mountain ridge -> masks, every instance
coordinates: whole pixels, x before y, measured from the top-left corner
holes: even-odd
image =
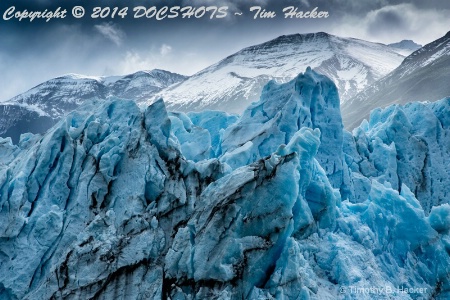
[[[419,49],[422,48],[423,45],[418,44],[416,43],[412,40],[402,40],[402,41],[395,43],[388,44],[388,46],[394,48],[392,49],[396,49],[400,54],[407,56]]]
[[[342,105],[342,111],[345,125],[347,129],[352,129],[358,126],[363,119],[367,119],[371,111],[376,108],[383,108],[392,104],[404,104],[408,102],[419,101],[435,101],[450,96],[450,87],[448,84],[448,80],[450,72],[450,31],[446,35],[426,45],[405,58],[401,65],[383,78],[369,86],[363,91]]]
[[[109,97],[117,97],[125,99],[132,99],[138,102],[144,101],[167,86],[186,79],[186,76],[159,69],[140,71],[130,74],[121,76],[90,76],[71,73],[48,80],[15,97],[0,103],[0,136],[11,136],[14,142],[18,142],[21,134],[27,132],[42,133],[53,125],[62,117],[76,108],[85,101],[91,99],[105,99]]]
[[[343,102],[358,91],[362,90],[368,84],[374,82],[394,69],[400,64],[404,57],[386,45],[350,38],[343,38],[322,32],[317,33],[284,35],[263,43],[247,47],[200,71],[190,77],[186,80],[163,90],[153,100],[163,98],[170,109],[184,111],[208,109],[224,110],[233,113],[241,113],[243,108],[252,102],[257,100],[264,84],[270,80],[276,80],[280,82],[287,82],[309,66],[316,71],[329,77],[337,84],[340,90],[340,95]]]

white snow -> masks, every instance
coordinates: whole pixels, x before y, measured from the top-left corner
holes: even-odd
[[[303,71],[309,66],[326,75],[334,81],[340,89],[341,102],[345,102],[349,97],[364,89],[367,85],[382,77],[400,65],[404,57],[386,45],[368,42],[356,39],[342,38],[322,33],[317,34],[284,36],[266,43],[244,49],[194,75],[182,83],[163,90],[155,99],[162,97],[169,105],[186,106],[195,101],[201,109],[208,109],[211,105],[220,105],[213,108],[227,110],[232,106],[226,100],[234,98],[239,94],[235,101],[242,101],[242,109],[251,102],[258,100],[258,96],[263,84],[271,79],[281,82],[287,82]],[[333,62],[334,57],[338,63]],[[223,101],[224,108],[220,106]]]

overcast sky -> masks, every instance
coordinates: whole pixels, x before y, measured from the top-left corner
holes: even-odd
[[[68,16],[62,20],[36,20],[32,22],[0,19],[0,100],[6,100],[46,80],[68,73],[95,75],[119,75],[157,68],[188,75],[192,74],[247,46],[263,42],[284,34],[317,32],[322,31],[346,37],[353,37],[377,42],[390,43],[409,38],[420,44],[426,44],[444,35],[450,28],[450,1],[434,0],[289,0],[180,0],[87,0],[83,1],[67,0],[0,0],[1,17],[10,6],[15,6],[17,10],[53,10],[60,6],[68,10]],[[164,6],[187,5],[198,7],[204,5],[229,6],[229,16],[224,19],[167,19],[160,21],[132,18],[132,8],[139,5],[160,7]],[[315,7],[329,13],[329,18],[309,20],[303,19],[283,19],[282,8],[292,5],[305,12]],[[117,18],[93,19],[89,16],[94,6],[129,7],[128,16],[123,19]],[[254,20],[248,8],[257,5],[278,12],[275,19]],[[88,13],[81,19],[73,18],[71,11],[74,5],[83,5]],[[235,16],[234,12],[242,12],[243,16]]]

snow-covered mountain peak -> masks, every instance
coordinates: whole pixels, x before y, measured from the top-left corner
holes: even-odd
[[[360,125],[362,120],[369,117],[370,111],[376,108],[382,108],[394,104],[403,104],[414,101],[435,101],[450,96],[450,87],[448,84],[448,76],[450,68],[450,32],[444,36],[426,45],[405,58],[400,66],[382,79],[376,82],[348,101],[342,107],[344,122],[347,128],[351,129]]]
[[[312,41],[312,40],[325,42],[329,40],[332,35],[324,32],[319,32],[315,33],[300,34],[300,33],[288,35],[283,35],[261,44],[248,47],[242,50],[243,51],[256,48],[257,49],[266,46],[275,46],[287,44],[300,43]]]
[[[48,81],[60,81],[71,80],[83,82],[84,81],[95,81],[106,85],[110,85],[116,83],[116,82],[125,78],[150,77],[157,79],[172,77],[179,77],[186,78],[183,76],[178,74],[163,70],[159,69],[154,69],[150,70],[140,70],[136,72],[127,75],[111,76],[93,76],[81,74],[73,73],[69,73],[52,79]]]
[[[410,55],[410,54],[419,49],[423,46],[419,44],[418,44],[411,40],[403,40],[401,41],[396,43],[388,44],[388,46],[389,46],[399,53],[406,56]]]
[[[55,79],[59,79],[78,80],[91,80],[102,81],[102,78],[97,76],[90,76],[79,74],[73,73],[69,73],[59,77],[55,78]]]
[[[402,76],[409,74],[418,69],[434,63],[437,60],[445,56],[450,55],[450,32],[444,36],[428,44],[414,52],[412,54],[405,58],[404,62],[400,65],[398,69],[402,74]]]
[[[287,82],[309,66],[318,72],[330,77],[338,86],[342,103],[376,80],[384,76],[397,67],[405,58],[386,45],[364,41],[356,39],[339,37],[322,32],[315,33],[287,35],[281,36],[267,42],[245,48],[215,64],[197,73],[185,81],[164,90],[152,100],[162,97],[171,108],[183,111],[209,109],[218,109],[240,113],[246,105],[257,100],[264,84],[271,79],[281,82]]]
[[[124,98],[129,98],[133,97],[137,101],[145,99],[161,89],[166,87],[172,84],[186,79],[185,76],[157,69],[156,70],[142,71],[123,76],[89,76],[72,73],[51,79],[7,101],[8,104],[14,104],[18,103],[32,105],[34,104],[42,106],[43,111],[49,111],[44,108],[52,103],[56,106],[62,103],[78,104],[88,98],[104,98],[110,96],[114,96]],[[131,90],[135,91],[130,94]],[[52,112],[48,112],[50,116]]]
[[[52,125],[60,118],[77,107],[86,100],[95,98],[102,99],[113,97],[132,99],[138,102],[146,100],[165,88],[177,82],[185,80],[185,76],[158,69],[155,70],[141,71],[123,76],[89,76],[71,73],[47,81],[11,99],[0,104],[0,135],[11,136],[14,141],[18,141],[20,134],[30,131],[34,133],[42,133]]]

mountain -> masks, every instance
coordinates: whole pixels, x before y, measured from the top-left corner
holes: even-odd
[[[396,105],[374,114],[374,118],[353,135],[343,129],[337,89],[331,80],[309,69],[286,84],[270,83],[264,87],[259,101],[251,104],[239,118],[220,112],[207,111],[192,114],[168,113],[161,99],[142,111],[134,101],[111,99],[86,103],[60,121],[42,137],[27,134],[19,145],[12,145],[9,139],[0,139],[0,293],[2,299],[343,299],[394,298],[448,299],[450,295],[450,213],[448,180],[439,182],[450,167],[446,162],[450,148],[450,98],[430,104]],[[440,194],[441,200],[423,201]]]
[[[367,119],[371,111],[378,107],[382,108],[395,103],[400,104],[415,101],[435,101],[450,96],[450,86],[448,83],[450,79],[450,32],[443,37],[426,45],[405,58],[401,65],[385,77],[370,86],[347,102],[343,104],[342,111],[345,127],[351,129],[357,127],[363,119]]]
[[[47,81],[26,92],[0,104],[0,136],[11,136],[14,142],[18,142],[21,134],[27,132],[42,133],[53,125],[63,116],[88,99],[97,98],[104,99],[111,96],[127,99],[133,99],[144,106],[162,97],[172,110],[187,111],[200,111],[206,109],[218,109],[234,113],[241,113],[244,107],[258,98],[263,86],[272,79],[282,82],[288,82],[308,66],[329,77],[338,85],[342,103],[367,86],[388,73],[400,64],[404,58],[388,46],[349,38],[342,38],[324,33],[283,36],[266,43],[246,48],[189,78],[162,70],[144,71],[124,76],[99,77],[71,74]]]
[[[22,133],[28,132],[37,133],[42,133],[53,125],[63,116],[77,107],[86,100],[95,98],[104,99],[112,96],[127,99],[133,99],[138,102],[146,100],[165,88],[175,83],[185,80],[185,76],[161,70],[153,70],[151,71],[142,71],[125,76],[97,77],[71,74],[46,81],[28,91],[0,104],[0,136],[11,136],[16,143]]]
[[[257,100],[264,85],[270,80],[274,79],[279,82],[287,82],[309,66],[318,72],[327,76],[333,80],[339,89],[341,101],[345,102],[369,85],[395,69],[402,61],[404,57],[385,45],[349,38],[343,38],[320,32],[312,34],[299,34],[283,36],[262,44],[246,48],[199,72],[188,79],[166,89],[159,93],[155,99],[162,97],[166,102],[169,108],[182,111],[197,111],[205,109],[214,109],[223,110],[234,113],[241,113],[247,105]]]
[[[403,40],[401,41],[396,43],[388,44],[388,46],[392,48],[400,54],[403,55],[407,56],[419,49],[422,48],[422,45],[418,44],[411,40]]]

